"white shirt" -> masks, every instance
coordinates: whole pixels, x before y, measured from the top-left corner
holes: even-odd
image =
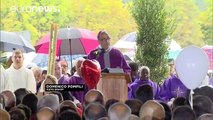
[[[18,89],[21,88],[26,88],[26,89],[31,91],[32,93],[36,93],[36,81],[34,77],[33,72],[29,69],[28,69],[23,66],[21,68],[17,69],[14,68],[12,63],[12,66],[11,64],[10,68],[6,69],[6,76],[7,80],[9,83],[9,90],[11,90],[13,92]]]
[[[0,93],[4,90],[8,89],[9,85],[8,81],[6,79],[6,75],[4,67],[3,67],[1,63],[0,76],[1,76],[0,83]]]

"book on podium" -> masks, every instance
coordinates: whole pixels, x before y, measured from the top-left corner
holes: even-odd
[[[110,99],[116,99],[122,102],[125,102],[128,98],[128,83],[132,82],[131,81],[131,78],[129,74],[123,73],[102,73],[101,79],[100,80],[97,85],[97,89],[101,91],[102,92],[104,96],[104,100],[105,102]]]

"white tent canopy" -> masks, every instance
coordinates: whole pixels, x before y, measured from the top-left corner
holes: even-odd
[[[135,49],[136,47],[136,32],[132,32],[130,33],[129,33],[122,37],[119,41],[115,43],[113,47],[117,48],[126,49]]]

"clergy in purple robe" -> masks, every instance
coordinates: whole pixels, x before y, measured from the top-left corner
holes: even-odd
[[[186,99],[187,88],[175,74],[173,75],[164,81],[164,82],[161,87],[160,95],[160,99],[164,101],[164,102],[168,102],[169,101],[173,98],[180,97],[185,97]]]
[[[139,79],[137,79],[129,86],[130,88],[128,93],[128,97],[129,99],[133,99],[136,98],[136,92],[139,87],[143,85],[150,85],[153,89],[153,91],[154,99],[158,99],[159,91],[160,93],[160,88],[157,83],[154,82],[150,80],[150,69],[146,66],[142,66],[139,70]]]
[[[55,66],[55,72],[54,76],[58,79],[58,84],[67,84],[69,79],[70,78],[62,74],[62,70],[61,63],[58,61],[56,61]]]
[[[80,70],[82,62],[83,62],[83,59],[81,59],[77,61],[75,67],[76,67],[76,71],[73,76],[71,76],[68,82],[68,84],[83,84],[84,86],[84,91],[71,91],[71,94],[78,100],[82,103],[84,102],[84,97],[86,93],[87,93],[89,89],[87,85],[86,85],[84,80],[81,75],[81,70]]]
[[[131,70],[124,57],[122,53],[117,49],[110,47],[110,38],[109,34],[105,31],[100,31],[98,34],[97,38],[100,45],[98,48],[90,52],[89,56],[88,54],[88,59],[95,59],[100,63],[101,69],[110,68],[119,68],[123,69],[125,73],[129,73],[130,75]]]

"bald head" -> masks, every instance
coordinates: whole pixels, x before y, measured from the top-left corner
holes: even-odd
[[[90,105],[89,103],[85,109],[84,114],[84,115],[86,119],[87,120],[96,120],[103,117],[106,117],[107,115],[106,108],[105,110],[104,106],[98,103],[99,104],[95,103],[90,103]]]
[[[10,114],[6,111],[2,109],[0,109],[0,118],[3,120],[10,120]]]
[[[60,105],[60,109],[65,106],[67,106],[75,110],[77,110],[77,107],[75,103],[70,100],[67,100],[63,101]]]
[[[140,110],[139,115],[141,120],[146,120],[144,119],[148,120],[151,119],[149,120],[153,119],[160,120],[164,120],[165,116],[165,112],[163,106],[159,103],[158,102],[153,100],[150,100],[148,101],[142,105],[142,106]]]
[[[1,93],[4,97],[5,101],[5,109],[8,111],[13,107],[16,105],[16,98],[14,93],[8,90],[6,90]]]
[[[100,91],[93,89],[92,89],[88,91],[85,96],[85,106],[89,104],[90,103],[96,103],[96,102],[101,104],[104,105],[104,99],[103,95]]]
[[[45,107],[41,109],[40,109],[37,114],[37,116],[38,120],[52,120],[53,119],[55,115],[54,111],[50,108],[49,107]]]
[[[108,115],[110,119],[111,120],[129,120],[131,114],[131,110],[126,104],[119,102],[114,104],[109,108],[108,113]]]
[[[207,113],[202,115],[197,119],[200,120],[213,120],[213,114]]]
[[[138,116],[132,114],[131,113],[130,118],[129,120],[140,120]]]
[[[75,63],[75,67],[77,74],[81,76],[82,75],[81,70],[81,66],[83,62],[85,59],[82,58],[82,59],[77,60],[76,65]]]

